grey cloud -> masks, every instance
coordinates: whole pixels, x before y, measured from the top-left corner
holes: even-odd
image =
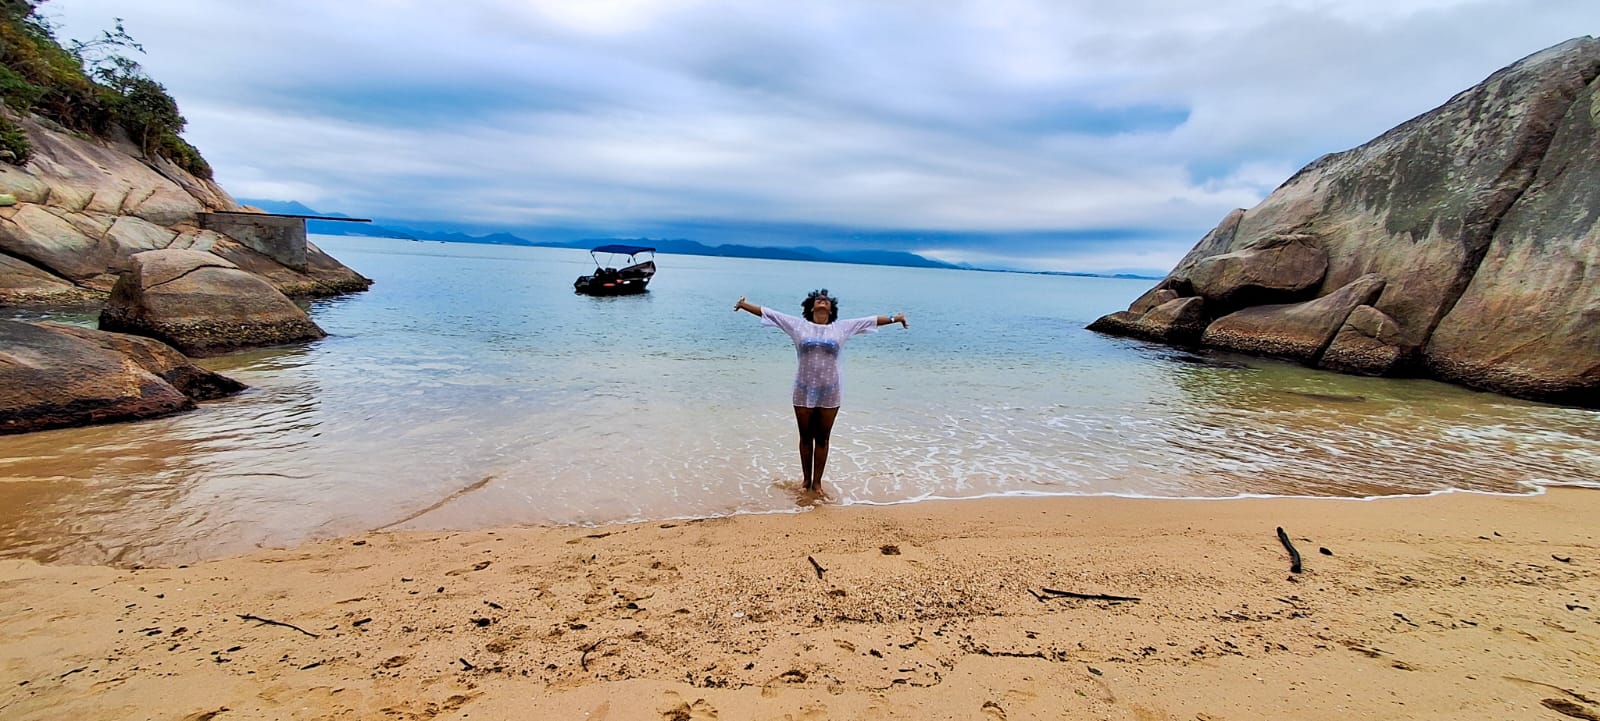
[[[120,15],[150,53],[138,59],[176,96],[190,122],[189,137],[212,162],[224,187],[245,198],[287,192],[318,208],[364,216],[468,221],[485,225],[671,228],[695,219],[953,233],[936,252],[1004,253],[975,239],[989,232],[1015,246],[1113,262],[1084,232],[1136,228],[1174,259],[1233,207],[1249,206],[1315,156],[1351,147],[1434,105],[1519,57],[1600,24],[1600,6],[1590,0],[1544,0],[1535,14],[1520,0],[1216,2],[1084,1],[727,3],[606,0],[578,3],[279,2],[54,0],[43,7],[60,18],[67,37],[89,37]],[[1035,244],[1024,232],[1058,233]]]

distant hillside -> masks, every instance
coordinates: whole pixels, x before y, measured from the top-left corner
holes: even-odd
[[[505,232],[476,236],[454,231],[424,230],[393,224],[361,224],[307,220],[308,233],[339,236],[387,237],[467,243],[588,249],[601,244],[612,242],[648,245],[664,253],[688,255],[794,260],[856,264],[958,269],[963,267],[901,251],[869,250],[827,251],[809,247],[768,247],[727,244],[711,246],[689,239],[588,238],[567,241],[533,241]],[[260,199],[239,199],[240,203],[273,213],[350,217],[340,213],[318,211],[298,202]]]
[[[588,238],[575,241],[532,243],[539,246],[588,249],[606,243],[623,243],[655,247],[659,252],[688,255],[793,260],[855,264],[958,269],[959,266],[905,252],[876,250],[842,251],[827,251],[810,247],[764,247],[729,244],[709,246],[694,240],[681,239],[614,238]]]
[[[827,250],[806,246],[758,246],[735,243],[711,245],[687,238],[639,238],[595,237],[582,231],[569,231],[575,240],[560,239],[564,231],[545,229],[538,241],[505,232],[471,236],[443,223],[431,228],[418,228],[393,222],[366,224],[307,220],[307,232],[321,235],[383,237],[465,243],[586,249],[610,242],[654,247],[664,253],[688,255],[810,261],[854,264],[1032,273],[1071,276],[1154,279],[1161,277],[1158,271],[1094,273],[1089,272],[1027,271],[976,267],[965,263],[953,264],[924,257],[910,252],[868,249],[858,250]],[[239,202],[273,213],[350,217],[339,213],[318,211],[298,202],[242,198]],[[792,237],[805,237],[802,231]],[[872,242],[860,238],[857,242]]]

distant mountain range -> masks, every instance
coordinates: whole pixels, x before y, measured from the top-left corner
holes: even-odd
[[[505,232],[472,235],[454,230],[424,229],[390,223],[360,223],[307,219],[307,233],[324,235],[382,237],[449,242],[503,245],[588,249],[604,243],[622,243],[651,246],[663,253],[688,255],[793,260],[872,265],[975,270],[994,270],[930,259],[910,252],[882,250],[825,250],[808,246],[788,247],[751,246],[736,244],[707,245],[691,239],[611,238],[589,238],[535,241]],[[238,199],[239,203],[271,213],[341,217],[351,217],[340,213],[319,212],[299,202],[259,199]],[[1105,274],[1045,271],[1041,274],[1099,277],[1149,278],[1138,274]]]

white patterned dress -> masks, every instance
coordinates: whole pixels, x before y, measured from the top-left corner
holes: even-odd
[[[761,317],[763,325],[776,326],[790,336],[796,348],[798,365],[792,396],[792,404],[797,407],[820,408],[838,408],[841,402],[842,371],[840,365],[840,358],[846,340],[854,335],[877,332],[877,320],[875,316],[845,320],[838,320],[830,324],[817,324],[802,318],[763,308]]]

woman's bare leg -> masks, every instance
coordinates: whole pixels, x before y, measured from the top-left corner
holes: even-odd
[[[799,450],[801,465],[803,473],[803,489],[808,491],[812,489],[813,450],[812,431],[814,423],[815,409],[799,406],[794,406],[799,434]]]
[[[813,409],[812,420],[813,459],[808,477],[812,478],[811,489],[821,492],[821,481],[829,453],[829,441],[833,425],[839,411],[838,407]]]

